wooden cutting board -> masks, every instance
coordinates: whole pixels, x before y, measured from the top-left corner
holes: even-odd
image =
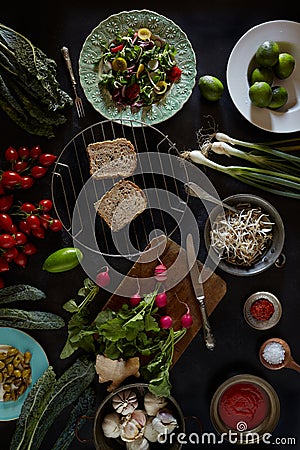
[[[169,238],[164,241],[162,252],[159,253],[159,259],[153,259],[153,255],[143,254],[135,263],[117,289],[112,295],[104,307],[117,311],[123,303],[129,303],[129,297],[124,297],[124,292],[136,293],[139,287],[141,296],[154,290],[155,284],[152,279],[155,267],[160,264],[159,260],[170,270],[171,274],[163,285],[168,297],[168,303],[163,313],[170,315],[173,319],[173,324],[175,331],[181,327],[180,318],[186,311],[186,307],[182,302],[186,303],[189,307],[193,318],[193,325],[187,331],[186,335],[176,344],[173,359],[173,366],[180,357],[190,343],[198,333],[202,326],[199,304],[196,298],[192,285],[190,276],[187,269],[187,262],[186,253],[184,249]],[[210,316],[218,304],[225,295],[227,288],[225,281],[214,272],[204,283],[203,287],[206,299],[207,314]],[[203,338],[199,339],[199,347],[206,347]],[[183,272],[188,274],[181,280]],[[200,268],[203,266],[201,262],[197,261]],[[154,251],[157,252],[157,246],[154,245]],[[153,247],[153,240],[148,248]],[[134,280],[139,279],[139,284]]]

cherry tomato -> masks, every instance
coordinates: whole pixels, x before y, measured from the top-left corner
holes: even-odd
[[[56,219],[52,219],[52,220],[49,225],[49,229],[54,232],[57,232],[62,230],[62,224],[60,220]]]
[[[11,195],[4,195],[0,197],[0,212],[7,212],[11,207],[13,203],[14,198],[13,194],[9,194]]]
[[[0,247],[3,248],[7,249],[11,248],[15,246],[15,240],[12,235],[8,234],[9,233],[5,233],[0,235]]]
[[[124,46],[124,44],[121,44],[110,48],[110,50],[112,53],[116,53],[122,50]]]
[[[32,177],[37,179],[45,176],[47,172],[47,168],[43,166],[38,165],[34,165],[36,166],[33,166],[30,173]]]
[[[38,159],[41,154],[42,154],[42,150],[40,146],[38,145],[35,146],[31,148],[33,149],[30,150],[30,154],[31,158],[36,159]]]
[[[19,161],[21,160],[17,161],[16,162],[14,165],[14,172],[15,170],[18,174],[19,173],[23,171],[27,168],[28,164],[26,161]]]
[[[28,159],[30,155],[30,151],[28,147],[24,146],[23,146],[18,149],[18,154],[19,156],[22,160],[27,159]]]
[[[27,241],[27,237],[25,233],[21,232],[17,232],[14,236],[16,244],[17,245],[24,245]]]
[[[23,253],[26,255],[32,255],[36,253],[37,253],[37,247],[32,243],[28,242],[24,245],[23,249]]]
[[[29,226],[26,221],[27,220],[23,220],[19,221],[19,229],[23,232],[28,235],[30,234],[31,230]]]
[[[38,160],[39,162],[42,166],[47,167],[51,166],[55,161],[57,157],[55,155],[48,153],[43,153],[39,156]]]
[[[17,160],[18,158],[18,152],[11,146],[7,148],[5,152],[5,160],[8,161],[12,162]]]
[[[21,177],[21,183],[20,181],[21,188],[26,189],[28,189],[32,187],[34,183],[34,179],[32,177],[28,176],[25,176]]]
[[[16,224],[13,223],[11,226],[10,230],[10,234],[14,234],[18,232],[18,228]]]
[[[40,239],[43,239],[45,236],[45,229],[42,227],[34,227],[36,228],[32,228],[32,235]]]
[[[44,199],[39,202],[39,207],[42,211],[46,213],[50,211],[52,209],[53,205],[52,201],[49,199]]]
[[[23,268],[25,268],[27,263],[27,255],[22,252],[20,252],[13,261],[19,266]]]
[[[1,289],[5,286],[5,282],[3,278],[4,277],[0,277],[0,289]]]
[[[39,228],[41,224],[40,221],[39,217],[35,215],[31,214],[25,220],[27,224],[30,229],[31,230],[35,228]]]
[[[9,270],[10,269],[9,266],[8,262],[2,257],[0,257],[0,271],[1,273]]]
[[[1,180],[0,181],[0,195],[4,195],[5,193],[4,187]]]
[[[8,214],[4,213],[0,213],[0,229],[2,229],[8,232],[11,232],[11,230],[13,223],[11,218]]]
[[[21,208],[21,210],[25,212],[30,214],[34,212],[35,210],[36,212],[36,208],[35,205],[34,205],[30,203],[23,203],[20,208]]]
[[[4,187],[15,187],[16,185],[21,183],[21,177],[17,172],[13,171],[4,171],[2,174],[2,183]]]
[[[19,252],[17,248],[16,247],[12,247],[12,248],[6,250],[4,254],[3,255],[4,259],[9,263],[16,257],[18,256]]]
[[[39,216],[41,225],[46,229],[48,228],[51,220],[51,216],[48,214],[42,214]]]

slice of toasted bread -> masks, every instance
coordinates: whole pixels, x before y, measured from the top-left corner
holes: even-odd
[[[144,211],[147,205],[147,200],[143,191],[133,182],[126,180],[122,180],[113,185],[113,187],[100,198],[94,205],[98,213],[105,221],[111,229],[112,231],[116,232],[123,228],[128,224],[136,217]]]
[[[135,149],[132,143],[128,140],[124,138],[117,138],[117,139],[91,143],[87,147],[87,153],[89,158],[90,170],[91,176],[96,179],[102,179],[122,177],[130,177],[134,172],[137,165],[137,158]]]

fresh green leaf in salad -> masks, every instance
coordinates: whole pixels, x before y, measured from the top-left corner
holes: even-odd
[[[169,91],[174,83],[180,81],[182,70],[177,66],[176,59],[176,50],[174,46],[166,42],[158,36],[155,36],[148,28],[141,28],[138,30],[129,29],[126,35],[117,35],[115,39],[104,47],[102,56],[98,66],[99,78],[99,88],[107,89],[116,105],[121,109],[130,106],[132,110],[137,110],[142,107],[151,105],[160,102]]]

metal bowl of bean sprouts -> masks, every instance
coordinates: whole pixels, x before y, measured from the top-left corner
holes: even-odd
[[[224,206],[217,206],[210,213],[205,225],[204,234],[206,247],[209,252],[209,256],[218,267],[224,271],[233,275],[244,276],[251,276],[262,272],[274,265],[281,267],[285,261],[285,257],[282,251],[285,237],[284,224],[277,210],[268,202],[262,198],[249,194],[235,194],[223,200],[224,204],[232,206],[234,210],[228,209]]]

